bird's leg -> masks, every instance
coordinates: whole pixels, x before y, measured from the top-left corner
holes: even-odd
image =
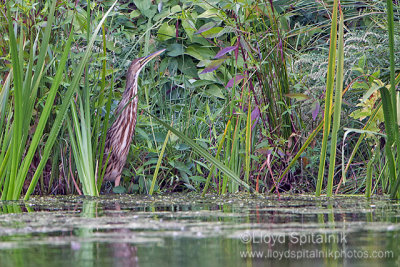
[[[119,186],[121,177],[121,175],[119,175],[115,180],[115,187]]]

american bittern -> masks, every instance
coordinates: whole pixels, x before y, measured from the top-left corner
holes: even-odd
[[[109,158],[104,177],[104,180],[109,181],[115,181],[115,186],[119,186],[120,182],[122,170],[125,164],[134,132],[137,118],[137,110],[138,98],[137,94],[138,86],[138,78],[141,71],[147,63],[166,50],[164,49],[144,57],[133,60],[126,74],[126,87],[121,100],[118,105],[115,112],[118,116],[107,133],[105,144],[104,163],[108,157]]]

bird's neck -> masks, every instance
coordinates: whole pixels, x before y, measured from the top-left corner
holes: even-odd
[[[136,106],[138,101],[137,90],[137,83],[133,82],[135,83],[129,84],[128,83],[125,90],[123,93],[122,98],[118,105],[116,110],[116,114],[119,116],[124,109],[128,107],[126,106]]]

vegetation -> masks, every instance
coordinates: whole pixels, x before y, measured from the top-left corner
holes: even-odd
[[[395,50],[398,33],[399,6],[390,1],[265,1],[255,0],[233,1],[160,1],[158,5],[148,0],[88,2],[10,0],[0,4],[0,48],[0,189],[2,199],[28,199],[31,194],[81,194],[97,196],[101,192],[110,192],[111,184],[102,185],[104,140],[107,129],[114,119],[114,111],[124,87],[126,70],[131,60],[165,47],[167,51],[143,70],[139,82],[139,115],[135,136],[123,174],[123,187],[115,187],[113,192],[144,193],[191,190],[224,194],[245,190],[258,193],[303,192],[331,195],[335,193],[363,193],[367,195],[388,193],[394,198],[399,197],[400,158],[397,154],[400,138],[398,126],[397,95],[399,60]],[[325,158],[330,157],[329,166]]]

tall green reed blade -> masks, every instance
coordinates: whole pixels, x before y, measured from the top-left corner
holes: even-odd
[[[325,170],[325,165],[327,146],[330,129],[331,119],[332,101],[334,85],[335,73],[336,56],[337,34],[337,22],[338,4],[339,0],[335,0],[334,3],[332,18],[332,23],[330,35],[330,44],[328,65],[326,93],[325,98],[324,119],[323,137],[321,150],[319,167],[317,185],[315,195],[320,197]]]
[[[342,100],[342,96],[344,75],[344,39],[344,20],[342,11],[339,6],[340,17],[339,15],[339,32],[338,49],[337,72],[336,77],[335,100],[334,104],[335,110],[334,114],[331,140],[330,161],[328,175],[327,196],[330,197],[332,196],[333,184],[335,165],[336,153],[337,140],[338,136],[338,132],[340,125],[340,121]]]
[[[76,69],[72,82],[64,96],[63,101],[60,107],[46,143],[42,156],[42,158],[35,172],[31,182],[27,191],[24,198],[26,200],[28,200],[34,189],[37,183],[39,177],[49,157],[52,148],[55,141],[57,137],[62,124],[66,116],[69,105],[73,95],[77,88],[81,79],[84,67],[90,56],[92,52],[93,45],[96,39],[98,33],[102,25],[109,14],[114,7],[118,0],[116,0],[104,15],[102,19],[97,26],[91,37],[86,49],[84,56]]]
[[[71,46],[73,38],[71,33],[64,48],[64,52],[61,58],[56,74],[54,78],[53,83],[48,94],[46,102],[38,123],[36,130],[27,153],[23,161],[22,166],[18,174],[18,180],[19,182],[18,187],[14,193],[13,198],[16,199],[20,196],[24,181],[27,174],[35,153],[41,139],[42,139],[44,130],[45,127],[53,106],[54,100],[58,91],[58,89],[62,80],[62,75],[63,75],[66,63]]]
[[[374,163],[376,159],[377,154],[379,154],[380,153],[379,144],[377,141],[378,144],[373,152],[373,154],[367,165],[367,172],[366,181],[365,194],[366,198],[370,198],[372,193],[372,168]]]
[[[214,157],[218,160],[219,160],[219,156],[223,145],[227,134],[227,132],[230,127],[231,120],[229,120],[226,126],[221,140],[219,143],[217,150],[216,157]],[[215,169],[215,165],[212,165],[211,169],[209,173],[201,196],[204,197],[207,192],[211,179],[212,174],[213,174]]]
[[[8,188],[9,180],[9,175],[7,175],[6,170],[7,168],[10,164],[9,158],[11,153],[11,148],[10,143],[12,135],[12,131],[10,131],[11,117],[11,115],[9,115],[4,132],[2,133],[4,134],[2,142],[1,160],[0,171],[0,188]],[[6,195],[4,192],[1,196],[1,200],[6,200]],[[11,110],[10,113],[12,113]]]
[[[392,152],[392,147],[395,142],[395,134],[397,126],[395,123],[392,104],[390,94],[386,87],[382,87],[379,89],[381,94],[385,128],[387,136],[387,139],[385,147],[385,151],[388,163],[390,185],[393,186],[396,179],[396,171],[395,160],[394,156]]]
[[[22,51],[22,46],[18,47],[15,34],[14,36],[13,20],[11,16],[11,9],[7,0],[7,13],[8,27],[11,57],[12,64],[13,70],[14,92],[14,111],[13,134],[12,140],[11,165],[11,169],[8,186],[5,188],[3,188],[2,197],[6,195],[6,199],[13,199],[14,184],[16,180],[17,176],[18,167],[20,159],[20,147],[22,135],[22,127],[24,118],[23,105],[23,98],[22,67],[20,56],[18,52],[18,48]],[[20,40],[24,39],[23,38],[23,32],[21,26]]]
[[[395,66],[394,35],[394,23],[393,4],[392,0],[387,0],[387,19],[388,25],[389,43],[389,47],[390,69],[390,92],[392,105],[393,111],[392,109],[394,122],[398,123],[397,122],[397,104],[396,106],[397,101],[396,96],[397,94],[395,86]],[[399,134],[395,132],[396,136]]]
[[[395,153],[393,160],[397,161],[396,162],[396,167],[398,172],[400,169],[400,157],[397,151],[400,147],[400,140],[398,124],[397,103],[397,92],[395,86],[395,66],[394,33],[394,23],[393,4],[392,0],[387,0],[387,19],[388,23],[389,45],[390,69],[390,91],[392,119],[392,126],[394,131],[392,134],[394,139],[395,145],[397,149],[393,153]],[[398,181],[398,176],[395,168],[393,173],[391,173],[391,179],[392,181],[390,185],[391,187],[391,198],[400,197],[400,192],[398,192],[400,181]],[[393,155],[390,147],[386,151],[386,146],[384,150]],[[391,166],[391,159],[389,159],[389,170],[395,166]],[[385,128],[386,126],[386,116],[385,118]],[[385,145],[388,146],[388,144]]]
[[[0,142],[1,146],[0,159],[1,165],[4,166],[4,169],[0,168],[0,188],[2,188],[3,180],[4,176],[2,175],[8,160],[8,157],[5,160],[6,151],[9,157],[10,151],[8,148],[11,135],[9,131],[9,127],[11,119],[6,120],[6,108],[9,102],[9,95],[11,82],[12,72],[12,68],[8,74],[1,89],[0,94],[0,128],[1,132],[0,133]],[[11,111],[8,115],[12,115]],[[4,124],[6,124],[5,128],[4,130]]]
[[[152,181],[151,186],[149,191],[149,195],[152,195],[154,190],[155,184],[159,170],[161,165],[162,159],[164,155],[165,149],[168,142],[169,138],[171,134],[171,130],[170,132],[169,130],[166,136],[160,153],[157,162],[156,167],[154,172]],[[172,123],[171,126],[172,128]]]
[[[213,164],[233,180],[242,186],[246,189],[253,192],[258,195],[260,194],[257,192],[245,182],[240,179],[233,171],[223,164],[209,153],[203,148],[188,137],[181,132],[177,130],[161,120],[157,117],[151,114],[146,111],[143,111],[147,114],[178,137],[187,144],[192,147],[195,152]]]
[[[89,63],[86,61],[84,73],[85,73],[84,86],[82,92],[78,90],[78,103],[74,103],[71,99],[71,111],[75,133],[73,130],[71,125],[68,120],[68,130],[71,141],[71,145],[76,166],[78,173],[78,177],[81,182],[84,195],[95,196],[99,196],[99,192],[96,183],[96,179],[94,165],[94,156],[92,148],[91,120],[90,105],[89,71]],[[86,22],[87,40],[89,43],[90,35],[90,29],[91,15],[90,8],[91,2],[87,1],[87,13]],[[79,116],[75,105],[79,104]]]
[[[100,139],[101,140],[97,139],[98,133],[100,125],[100,108],[103,102],[104,98],[106,83],[105,81],[107,68],[106,54],[107,52],[106,39],[106,33],[105,28],[103,23],[102,31],[103,41],[103,57],[101,79],[101,87],[100,94],[97,107],[97,119],[95,123],[94,130],[94,143],[95,141],[94,151],[98,151],[98,157],[97,182],[99,192],[103,181],[105,170],[108,164],[103,164],[103,159],[106,136],[109,122],[109,116],[111,108],[112,97],[113,83],[114,77],[112,71],[111,84],[110,89],[107,101],[106,108],[106,113],[104,119],[103,126],[101,130]]]
[[[80,108],[80,121],[78,118],[78,113],[75,108],[75,104],[71,99],[71,110],[73,121],[74,128],[75,132],[73,130],[71,125],[68,120],[68,130],[74,157],[79,179],[81,182],[84,195],[97,196],[99,195],[97,188],[95,184],[95,177],[93,165],[93,161],[91,147],[90,127],[85,119],[85,114],[83,110],[83,105],[80,97],[79,96]]]
[[[10,48],[12,56],[12,61],[14,77],[14,97],[15,101],[13,127],[11,127],[17,131],[13,131],[12,145],[11,172],[5,185],[3,188],[2,199],[15,199],[19,198],[25,178],[20,176],[21,169],[20,164],[22,165],[29,160],[25,157],[21,164],[22,156],[28,136],[28,132],[30,128],[32,113],[40,81],[43,74],[44,64],[44,56],[48,48],[50,32],[54,18],[54,14],[56,1],[53,1],[47,18],[47,22],[41,44],[41,51],[37,60],[34,56],[41,31],[37,33],[36,40],[33,39],[33,33],[27,38],[31,42],[25,42],[23,27],[20,28],[19,45],[17,45],[12,24],[13,19],[8,19],[9,25]],[[25,43],[29,44],[29,59],[27,65],[24,61],[24,47]],[[26,65],[25,75],[23,80],[22,70],[24,69],[24,65]],[[8,8],[7,16],[10,17],[10,9]],[[35,71],[34,79],[32,79],[33,68]],[[2,108],[4,115],[4,105]],[[15,145],[15,139],[18,145]],[[30,158],[29,164],[32,162]],[[1,121],[3,121],[3,115]]]
[[[112,93],[114,86],[114,74],[112,74],[111,80],[111,84],[109,92],[109,95],[106,106],[106,112],[105,116],[101,133],[102,133],[101,137],[100,146],[100,152],[98,153],[99,161],[97,173],[98,174],[97,181],[97,185],[99,192],[103,181],[109,158],[111,153],[110,152],[106,160],[103,165],[103,157],[104,153],[106,136],[110,117],[111,106],[112,100]],[[103,72],[105,72],[105,68],[103,64]]]
[[[241,136],[240,132],[241,132],[240,126],[242,125],[242,116],[238,115],[240,116],[235,116],[235,124],[232,138],[231,147],[226,151],[229,164],[225,166],[234,171],[239,177],[240,173],[241,163],[241,158],[239,153],[240,149],[241,140]],[[229,185],[229,192],[234,192],[238,190],[238,184],[233,181],[228,183],[232,178],[228,175],[224,175],[223,185],[222,190],[222,194],[226,194],[227,185]]]

